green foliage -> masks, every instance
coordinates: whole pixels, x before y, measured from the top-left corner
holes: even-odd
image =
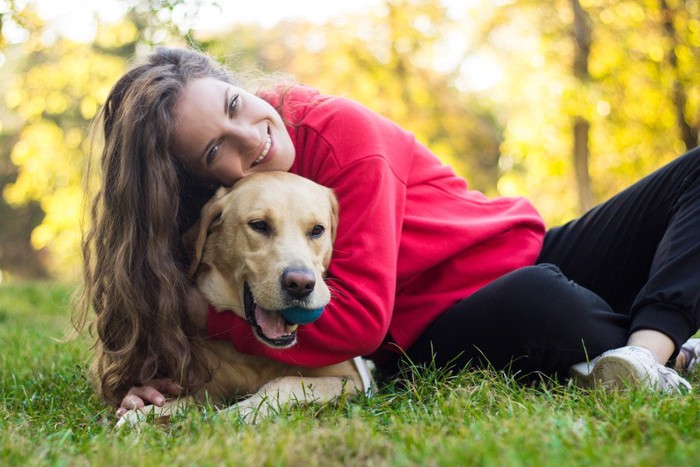
[[[462,6],[425,0],[385,0],[376,14],[338,18],[320,26],[303,22],[283,22],[271,28],[239,24],[224,32],[190,31],[190,23],[202,5],[214,3],[206,0],[134,1],[125,17],[98,26],[94,43],[85,45],[47,37],[31,6],[8,0],[0,3],[0,24],[26,29],[28,38],[19,45],[0,44],[0,77],[6,85],[0,109],[0,180],[4,202],[32,228],[31,243],[56,275],[75,274],[79,269],[78,247],[84,161],[88,151],[87,128],[108,90],[128,65],[127,61],[155,44],[195,44],[237,67],[242,63],[269,72],[283,71],[324,92],[353,98],[402,125],[469,181],[469,186],[491,195],[524,195],[531,199],[551,226],[568,220],[580,212],[573,161],[573,118],[585,118],[589,125],[588,162],[594,202],[600,202],[696,144],[700,121],[700,43],[700,0],[588,0],[579,2],[590,20],[592,34],[587,76],[582,78],[571,71],[574,55],[572,2],[523,0],[503,2],[474,1]],[[500,77],[481,73],[484,56],[500,67]],[[7,252],[25,244],[3,236],[0,228],[0,242]],[[491,80],[492,87],[473,86],[478,76]]]
[[[38,224],[31,226],[31,248],[47,253],[45,264],[54,275],[75,278],[79,270],[85,163],[88,155],[98,149],[89,131],[92,122],[113,84],[128,66],[127,60],[134,54],[138,43],[156,44],[184,32],[175,27],[174,17],[190,18],[193,5],[183,1],[153,2],[146,0],[133,3],[126,17],[98,25],[93,43],[87,44],[44,35],[44,26],[33,11],[31,2],[21,11],[13,1],[8,3],[9,15],[1,17],[3,24],[9,22],[25,30],[28,39],[3,50],[0,43],[0,68],[4,59],[10,61],[3,68],[11,67],[0,106],[0,136],[12,140],[12,144],[0,150],[0,157],[14,168],[7,177],[2,177],[0,187],[4,202],[17,216],[31,210],[27,207],[39,206],[44,215]],[[2,267],[9,267],[14,272],[27,273],[31,268],[14,266],[5,260]],[[2,242],[8,249],[18,243],[6,232]],[[31,255],[19,256],[20,262],[29,262]],[[3,122],[13,121],[13,126],[5,128]],[[10,256],[9,252],[3,253],[0,248],[0,256]],[[164,10],[157,10],[156,3]]]
[[[494,11],[485,33],[509,66],[520,71],[517,79],[506,82],[505,100],[498,104],[508,109],[502,159],[518,170],[504,173],[498,185],[502,192],[524,194],[532,199],[551,224],[562,222],[578,214],[574,185],[571,129],[573,116],[583,116],[591,123],[589,163],[595,201],[600,202],[697,144],[697,130],[700,125],[700,70],[694,65],[700,57],[700,43],[697,38],[699,1],[668,2],[668,11],[662,11],[663,2],[594,0],[581,3],[592,20],[592,41],[589,67],[590,79],[586,82],[575,79],[571,72],[573,44],[571,34],[573,15],[569,1],[541,2],[518,0]],[[695,129],[695,142],[684,142],[674,95],[679,88],[688,97],[683,106],[683,120]],[[675,42],[671,41],[665,20],[667,14],[674,28]],[[674,52],[679,58],[674,68],[670,58]],[[516,42],[497,41],[503,38],[521,38]]]
[[[328,407],[289,408],[256,427],[244,425],[239,420],[214,418],[211,407],[192,408],[166,425],[150,423],[139,430],[114,430],[113,410],[105,407],[95,398],[85,377],[90,345],[82,340],[60,343],[53,339],[63,335],[69,319],[72,286],[46,282],[0,285],[0,369],[0,462],[4,465],[341,465],[683,465],[696,465],[700,449],[700,426],[697,421],[700,395],[668,396],[639,392],[621,393],[589,392],[545,381],[534,387],[518,385],[513,379],[491,371],[463,372],[455,375],[429,368],[418,369],[415,376],[382,387],[379,394],[369,399],[345,400]],[[691,377],[696,389],[700,383],[699,373]]]
[[[15,181],[6,185],[2,195],[11,206],[20,206],[31,201],[37,201],[45,214],[43,221],[32,233],[32,246],[39,250],[50,245],[55,270],[61,271],[60,265],[75,264],[80,231],[83,170],[87,145],[87,129],[99,106],[104,101],[116,75],[124,71],[125,63],[121,58],[93,52],[88,45],[72,43],[66,40],[59,40],[52,48],[32,53],[25,58],[24,73],[16,75],[8,87],[4,103],[22,119],[23,125],[11,153],[11,160],[18,169],[18,175]]]
[[[203,41],[203,47],[215,56],[225,59],[233,56],[235,65],[255,66],[267,72],[282,70],[294,76],[298,82],[315,87],[323,93],[348,97],[360,102],[407,129],[460,173],[467,175],[470,186],[493,195],[498,177],[500,127],[491,110],[476,101],[472,95],[459,90],[454,82],[462,62],[457,57],[442,61],[441,69],[437,68],[441,54],[445,54],[444,31],[454,31],[456,25],[440,2],[421,0],[397,0],[386,2],[385,13],[367,17],[346,17],[321,26],[303,23],[283,23],[267,31],[255,26],[237,27],[229,33]],[[465,33],[455,30],[457,38]]]

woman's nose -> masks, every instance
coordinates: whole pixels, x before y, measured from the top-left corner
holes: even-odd
[[[228,133],[234,144],[242,149],[259,147],[261,138],[260,133],[256,127],[252,125],[232,123],[229,128]]]

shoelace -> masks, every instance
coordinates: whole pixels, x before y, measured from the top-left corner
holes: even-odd
[[[692,371],[700,362],[700,343],[699,343],[691,347],[681,347],[681,351],[685,356],[685,364],[683,368],[684,371]]]
[[[679,393],[684,394],[692,391],[692,387],[688,381],[679,375],[674,369],[658,364],[656,366],[659,377],[659,383],[660,389],[667,393]]]

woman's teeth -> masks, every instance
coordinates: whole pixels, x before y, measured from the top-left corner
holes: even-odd
[[[256,165],[260,163],[268,154],[271,146],[271,137],[272,136],[268,135],[267,141],[265,146],[259,158],[256,159],[253,164]]]

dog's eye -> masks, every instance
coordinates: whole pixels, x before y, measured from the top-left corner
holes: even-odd
[[[254,221],[249,222],[249,226],[254,230],[257,232],[264,234],[269,234],[271,229],[270,228],[266,221],[260,220],[256,220]]]
[[[321,225],[316,225],[311,229],[310,234],[309,234],[311,238],[317,238],[321,236],[325,231],[325,227]]]

